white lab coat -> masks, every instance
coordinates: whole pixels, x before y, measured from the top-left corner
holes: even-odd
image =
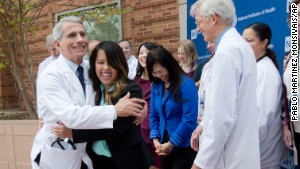
[[[112,105],[106,106],[99,106],[93,107],[95,95],[92,88],[91,82],[88,78],[88,73],[87,64],[83,64],[86,87],[86,99],[81,85],[77,77],[68,64],[67,64],[65,56],[60,55],[58,59],[50,64],[43,72],[37,83],[37,100],[38,116],[44,120],[44,126],[37,133],[33,145],[31,153],[32,167],[36,169],[40,167],[33,161],[37,155],[44,147],[49,148],[52,143],[57,137],[51,133],[51,126],[59,121],[63,123],[68,127],[74,129],[89,129],[112,128],[115,117],[116,116],[114,107]],[[77,158],[79,155],[79,162],[82,158],[91,169],[92,167],[91,161],[85,153],[85,143],[79,143],[81,144],[76,144],[77,150],[64,150],[61,154],[57,152],[57,156],[53,157],[57,162],[62,161],[66,161],[67,158],[59,157],[62,153],[68,156],[69,152],[77,153]],[[41,162],[49,159],[43,159],[43,154],[47,154],[46,152],[42,152]],[[48,152],[56,152],[57,148],[51,148],[56,150]],[[62,167],[54,169],[63,169]]]
[[[203,169],[260,169],[258,128],[258,117],[256,99],[256,64],[254,54],[250,46],[240,35],[235,28],[230,28],[222,37],[215,53],[209,64],[207,75],[201,75],[207,78],[203,79],[206,87],[205,88],[204,111],[203,118],[200,124],[204,127],[199,139],[199,149],[194,163],[199,167]]]
[[[57,59],[53,56],[51,55],[48,57],[43,61],[39,64],[37,75],[37,80],[41,74],[45,69],[45,68],[53,61]]]
[[[136,70],[137,72],[136,68],[137,70],[138,61],[134,55],[133,55],[127,60],[128,68],[129,68],[128,77],[130,79],[134,79],[136,75]]]
[[[279,72],[269,57],[265,57],[257,63],[257,104],[259,116],[259,128],[260,148],[261,168],[271,167],[272,166],[279,165],[287,156],[287,150],[284,145],[282,139],[281,111],[282,105],[281,99],[282,93],[282,83],[281,78]]]

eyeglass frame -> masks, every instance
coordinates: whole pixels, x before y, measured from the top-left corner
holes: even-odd
[[[203,16],[201,17],[195,21],[195,23],[197,27],[201,25],[200,24],[199,22],[204,18],[207,18],[209,16]]]
[[[77,38],[78,35],[80,35],[80,37],[84,39],[84,38],[88,38],[86,37],[88,36],[86,32],[82,31],[78,32],[70,32],[72,33],[62,35],[62,37],[60,38],[65,37],[69,39],[73,39]]]

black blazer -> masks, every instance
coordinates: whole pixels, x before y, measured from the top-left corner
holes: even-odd
[[[101,140],[106,140],[107,144],[112,155],[113,160],[115,165],[120,169],[147,169],[155,163],[150,152],[143,138],[142,138],[140,126],[136,126],[133,122],[135,119],[135,117],[118,117],[113,123],[113,129],[105,129],[83,130],[78,130],[76,129],[72,130],[73,134],[73,139],[75,143],[88,142],[88,144],[92,144],[94,141]],[[119,97],[112,100],[113,105],[117,103],[119,99],[126,95],[130,91],[130,98],[143,98],[142,88],[136,83],[128,79],[128,84],[124,91],[119,95]]]

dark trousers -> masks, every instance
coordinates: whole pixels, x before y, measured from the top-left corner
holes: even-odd
[[[192,167],[193,163],[194,160],[196,156],[196,152],[189,147],[187,148],[177,148],[175,147],[173,151],[169,155],[161,157],[162,167],[162,169],[189,169]]]
[[[193,163],[194,160],[197,154],[191,147],[183,148],[174,147],[173,151],[168,155],[167,156],[163,156],[161,157],[161,161],[162,169],[189,169],[192,167]],[[169,140],[169,136],[167,130],[165,130],[164,133],[163,139],[163,143],[168,142]]]

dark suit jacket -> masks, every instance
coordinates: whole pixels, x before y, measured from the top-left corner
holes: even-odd
[[[212,56],[211,57],[202,59],[203,60],[200,60],[198,64],[193,78],[194,82],[196,82],[200,80],[202,73],[202,71],[205,65],[210,59]]]
[[[141,132],[140,125],[136,126],[133,122],[136,117],[118,117],[113,124],[113,129],[107,129],[85,130],[72,130],[74,142],[78,143],[81,142],[88,142],[88,144],[92,144],[94,141],[101,140],[106,140],[107,144],[112,155],[113,160],[118,169],[144,169],[148,168],[154,163],[150,152],[145,142],[142,137]],[[126,95],[129,90],[130,93],[130,98],[143,98],[142,88],[136,83],[130,80],[129,80],[126,88],[119,96],[119,97],[112,100],[113,105],[117,103],[119,99]]]

